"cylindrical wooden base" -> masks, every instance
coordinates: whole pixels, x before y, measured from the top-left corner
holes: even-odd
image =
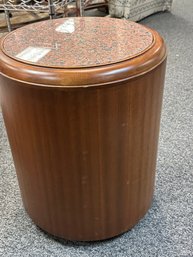
[[[132,227],[144,216],[151,204],[154,184],[157,148],[163,87],[164,81],[165,61],[152,70],[127,82],[108,85],[101,87],[61,88],[40,87],[22,83],[5,77],[1,77],[1,91],[0,91],[2,111],[12,151],[24,205],[27,211],[36,224],[49,233],[69,240],[99,240],[109,238],[124,232]]]

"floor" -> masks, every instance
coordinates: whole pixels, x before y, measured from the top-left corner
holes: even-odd
[[[76,242],[71,242],[54,238],[39,230],[32,222],[23,209],[12,159],[1,115],[0,116],[0,256],[7,257],[63,257],[175,257],[193,257],[193,82],[192,78],[193,70],[193,49],[192,45],[193,39],[193,0],[174,0],[172,13],[159,13],[143,20],[141,23],[149,26],[159,31],[166,41],[168,48],[168,60],[161,126],[158,160],[157,163],[157,175],[155,191],[152,207],[144,218],[130,231],[118,237],[106,241],[90,243]]]

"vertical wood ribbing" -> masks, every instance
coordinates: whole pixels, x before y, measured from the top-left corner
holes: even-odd
[[[151,204],[153,189],[161,107],[165,66],[165,62],[150,72],[125,83],[97,88],[63,89],[51,88],[53,89],[29,87],[19,82],[15,82],[5,78],[1,87],[1,101],[3,114],[13,155],[23,199],[27,211],[36,224],[50,233],[70,240],[96,240],[108,238],[124,232],[134,226],[146,212]]]

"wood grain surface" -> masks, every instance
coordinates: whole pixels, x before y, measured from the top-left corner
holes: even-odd
[[[0,98],[3,115],[12,151],[24,205],[31,218],[39,227],[52,234],[69,240],[99,240],[109,238],[124,232],[131,228],[144,216],[151,204],[154,185],[157,149],[161,108],[165,68],[165,61],[146,73],[121,83],[112,84],[107,86],[74,88],[40,87],[26,84],[0,75]]]

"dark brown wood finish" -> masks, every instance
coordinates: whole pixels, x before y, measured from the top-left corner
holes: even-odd
[[[3,115],[12,151],[24,205],[31,218],[39,227],[52,234],[69,240],[99,240],[109,238],[124,232],[131,228],[144,216],[151,204],[154,186],[156,159],[161,108],[165,71],[166,55],[164,42],[155,31],[154,33],[156,40],[154,46],[143,55],[126,62],[106,67],[88,69],[64,71],[42,68],[32,77],[27,77],[28,72],[37,71],[37,67],[35,67],[17,62],[6,56],[1,52],[0,57],[5,62],[1,63],[0,90],[0,98]],[[68,74],[72,78],[70,87],[64,79]],[[109,73],[112,67],[112,76],[101,76],[107,69]],[[51,76],[54,83],[49,84]],[[41,75],[47,70],[45,76]]]

